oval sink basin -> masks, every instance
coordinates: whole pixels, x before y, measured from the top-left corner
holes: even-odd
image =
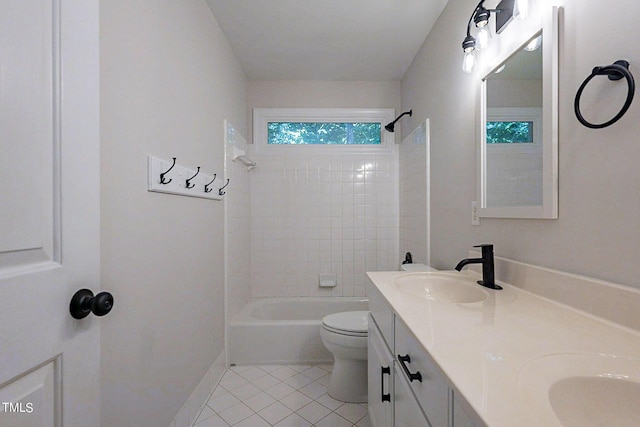
[[[556,382],[551,387],[549,391],[549,400],[556,415],[562,424],[567,427],[602,426],[640,426],[640,383],[623,379],[603,377],[569,377]]]
[[[640,359],[614,355],[600,354],[565,353],[547,355],[530,362],[521,369],[518,380],[520,392],[528,404],[532,419],[540,420],[540,425],[571,427],[593,427],[597,426],[616,427],[640,427]]]
[[[392,280],[392,284],[401,291],[421,299],[428,301],[454,303],[471,303],[483,301],[488,297],[488,293],[472,280],[468,279],[464,275],[456,273],[409,273],[398,276]]]

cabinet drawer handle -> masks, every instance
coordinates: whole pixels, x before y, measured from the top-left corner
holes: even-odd
[[[390,393],[385,394],[384,391],[384,376],[385,374],[390,375],[391,371],[390,372],[390,367],[385,367],[381,366],[381,401],[384,402],[389,402],[391,401],[391,397]]]
[[[411,373],[406,365],[406,363],[411,363],[411,359],[409,355],[408,354],[404,356],[399,355],[397,356],[401,366],[411,382],[415,380],[422,382],[422,376],[420,372],[418,371],[415,373]]]

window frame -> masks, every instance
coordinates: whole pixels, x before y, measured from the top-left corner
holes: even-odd
[[[256,153],[263,154],[294,150],[301,150],[305,153],[355,153],[376,153],[391,152],[395,139],[395,134],[385,130],[384,126],[395,118],[395,109],[389,109],[328,108],[253,108],[253,141]],[[375,144],[268,144],[268,122],[307,122],[311,123],[320,122],[345,123],[379,123],[381,127],[381,144]]]

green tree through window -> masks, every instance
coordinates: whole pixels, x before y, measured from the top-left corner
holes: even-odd
[[[268,122],[268,144],[293,145],[311,145],[315,144],[332,145],[348,145],[381,144],[381,127],[380,123],[341,123],[319,122]]]
[[[486,141],[489,144],[504,143],[533,143],[533,121],[489,121],[486,125]]]

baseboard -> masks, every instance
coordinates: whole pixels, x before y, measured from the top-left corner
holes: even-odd
[[[201,380],[199,384],[191,394],[172,422],[167,427],[188,427],[193,426],[202,409],[208,400],[213,390],[217,385],[221,379],[226,369],[226,351],[222,351],[216,360]]]

